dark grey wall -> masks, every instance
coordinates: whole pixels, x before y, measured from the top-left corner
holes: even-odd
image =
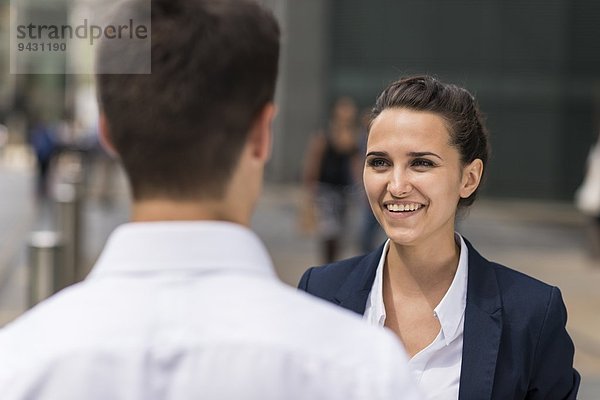
[[[329,99],[341,94],[351,94],[363,105],[370,105],[379,91],[389,82],[403,75],[415,73],[428,73],[465,86],[475,94],[487,116],[492,135],[493,157],[485,190],[488,195],[514,197],[570,199],[583,174],[585,156],[598,128],[594,121],[594,99],[600,89],[600,2],[589,0],[555,0],[533,1],[485,0],[462,1],[440,0],[332,0],[330,12],[332,18],[330,27],[331,47]]]

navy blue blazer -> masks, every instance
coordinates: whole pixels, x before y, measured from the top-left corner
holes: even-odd
[[[567,313],[559,289],[501,265],[488,261],[477,252],[470,243],[466,241],[469,251],[467,298],[464,326],[462,362],[459,395],[460,400],[509,399],[576,399],[581,377],[573,367],[574,346],[565,328]],[[299,288],[318,297],[360,314],[364,314],[366,304],[374,279],[383,248],[368,254],[319,267],[313,267],[306,271],[300,280]]]

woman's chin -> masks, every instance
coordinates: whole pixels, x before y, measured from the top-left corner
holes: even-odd
[[[386,229],[385,231],[387,236],[394,244],[407,246],[416,244],[421,239],[421,235],[414,229],[401,229],[395,228],[393,229]]]

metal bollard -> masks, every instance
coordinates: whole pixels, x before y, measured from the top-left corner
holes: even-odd
[[[63,264],[64,247],[60,236],[57,232],[49,231],[38,231],[31,234],[28,246],[29,278],[28,293],[28,305],[31,307],[65,287],[69,284],[64,275]]]
[[[81,205],[80,198],[76,185],[69,183],[61,183],[56,185],[54,192],[54,197],[56,209],[55,213],[57,217],[57,228],[62,237],[64,246],[64,265],[65,277],[70,285],[80,280],[80,273],[79,269],[80,263],[81,241]]]
[[[74,152],[66,156],[66,160],[62,163],[60,171],[60,182],[66,183],[74,185],[77,195],[79,199],[83,198],[84,186],[84,169],[81,154]]]

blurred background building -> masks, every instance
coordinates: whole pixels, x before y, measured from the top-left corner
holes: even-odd
[[[370,106],[383,86],[400,76],[417,73],[428,73],[465,86],[475,93],[489,119],[494,155],[486,191],[491,196],[569,200],[582,177],[586,153],[598,130],[600,91],[600,3],[593,0],[532,0],[517,2],[501,0],[454,1],[376,0],[262,0],[273,8],[283,25],[284,41],[278,99],[280,110],[277,126],[276,150],[269,171],[269,179],[280,182],[296,181],[299,176],[304,148],[310,134],[323,124],[334,99],[344,94],[353,97],[361,108]],[[88,124],[94,119],[87,104],[93,97],[90,78],[77,75],[9,75],[9,0],[0,1],[0,122],[13,125],[11,141],[19,140],[29,121],[39,118],[59,120],[67,116]],[[30,6],[28,0],[14,0],[14,9],[21,15],[40,13],[55,23],[66,23],[77,10],[69,9],[67,0],[47,0],[42,8]],[[50,62],[47,57],[35,61]]]
[[[279,181],[296,179],[300,158],[297,149],[305,144],[306,134],[323,123],[328,107],[337,96],[346,95],[354,97],[361,107],[373,104],[375,97],[387,83],[401,76],[416,73],[428,73],[469,88],[477,97],[483,110],[488,116],[494,154],[486,192],[491,196],[569,200],[581,180],[587,151],[598,130],[598,110],[600,106],[600,3],[593,0],[512,1],[498,0],[465,1],[349,0],[283,1],[286,48],[284,48],[279,142],[270,175]]]
[[[586,255],[585,219],[572,206],[573,195],[584,175],[587,154],[600,129],[600,1],[589,0],[261,0],[273,9],[283,27],[283,44],[277,102],[280,111],[276,120],[274,152],[266,174],[269,184],[253,224],[271,251],[282,280],[294,285],[305,268],[318,261],[314,238],[300,235],[294,224],[303,159],[310,136],[325,124],[334,100],[341,96],[351,96],[361,109],[372,105],[378,93],[391,81],[408,74],[427,73],[464,86],[474,93],[489,121],[493,154],[483,196],[461,228],[488,257],[513,266],[562,288],[570,315],[569,328],[577,344],[577,366],[584,374],[583,400],[600,397],[600,297],[600,262]],[[52,228],[52,209],[34,196],[35,162],[29,142],[32,129],[40,120],[53,126],[67,125],[62,141],[84,152],[93,146],[96,117],[92,76],[60,74],[10,74],[10,10],[18,16],[41,15],[56,24],[66,23],[80,11],[65,0],[47,0],[37,7],[25,0],[0,0],[0,124],[8,127],[7,144],[0,141],[0,326],[16,316],[26,308],[27,260],[24,250],[30,230]],[[127,219],[127,189],[121,174],[96,173],[89,174],[87,201],[83,207],[84,264],[90,266],[112,228]],[[45,63],[63,63],[65,69],[72,61],[40,58],[30,67],[43,70]],[[359,230],[356,217],[348,235]],[[99,186],[105,187],[112,199],[108,202]],[[88,61],[91,55],[82,50],[78,57]],[[357,252],[351,245],[344,256]]]

